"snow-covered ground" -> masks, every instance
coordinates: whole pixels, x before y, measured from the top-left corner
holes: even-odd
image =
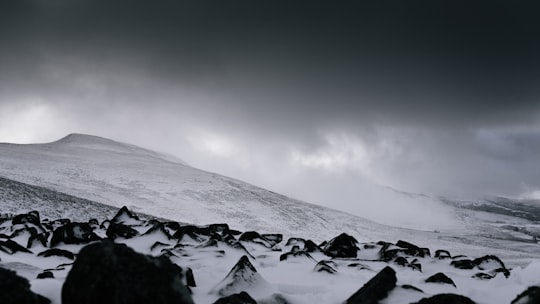
[[[11,180],[45,188],[81,199],[117,207],[126,206],[136,211],[171,220],[199,225],[226,222],[235,230],[253,230],[270,233],[278,231],[287,236],[293,235],[312,239],[319,242],[344,232],[354,235],[358,240],[367,242],[382,240],[394,241],[405,238],[425,247],[442,247],[466,254],[477,255],[489,250],[502,255],[513,264],[522,265],[540,257],[540,246],[532,240],[533,236],[517,231],[512,231],[501,227],[515,224],[534,228],[540,226],[538,222],[498,214],[468,210],[433,200],[430,204],[441,204],[434,209],[451,213],[455,223],[450,226],[445,222],[435,229],[404,229],[381,224],[343,212],[303,202],[230,178],[191,167],[181,160],[145,149],[99,137],[79,134],[72,134],[53,143],[20,145],[14,144],[0,144],[0,176]],[[18,202],[7,201],[5,196],[0,199],[9,205]],[[420,213],[430,213],[431,209],[414,211]],[[408,221],[415,220],[408,212]],[[432,213],[431,217],[436,218],[441,214]],[[37,205],[31,208],[41,210]]]
[[[419,287],[427,294],[456,291],[454,287],[425,284],[426,275],[442,271],[454,280],[460,292],[480,303],[507,303],[528,286],[540,284],[536,274],[540,268],[540,247],[536,238],[540,230],[540,222],[535,219],[539,209],[533,205],[527,207],[528,214],[494,211],[490,208],[432,200],[430,204],[441,204],[433,210],[447,210],[455,223],[449,227],[446,223],[438,229],[407,229],[385,225],[332,209],[303,202],[230,178],[191,167],[183,161],[138,147],[92,136],[73,134],[54,143],[24,145],[0,144],[0,213],[16,214],[36,210],[49,219],[68,218],[78,221],[87,221],[94,218],[100,222],[113,216],[118,208],[125,205],[135,211],[159,218],[198,225],[227,223],[232,229],[265,233],[282,233],[286,241],[290,237],[300,237],[320,243],[344,232],[365,244],[379,241],[394,242],[401,239],[432,250],[447,249],[454,255],[466,255],[474,258],[490,254],[499,256],[512,271],[509,279],[500,276],[484,281],[472,278],[473,273],[457,270],[445,260],[429,259],[421,260],[423,272],[397,267],[398,282]],[[247,243],[252,256],[250,260],[268,285],[256,296],[263,301],[269,291],[285,294],[290,303],[341,303],[386,264],[379,261],[361,261],[369,266],[360,270],[347,266],[350,261],[334,260],[338,275],[314,272],[315,261],[307,260],[279,262],[279,256],[290,249],[283,247],[281,252]],[[201,284],[194,291],[194,299],[199,303],[210,303],[218,297],[211,291],[227,274],[243,253],[220,245],[215,249],[187,248],[193,251],[190,258],[173,260],[180,265],[192,268]],[[32,281],[32,288],[59,303],[59,289],[69,269],[57,270],[56,280],[35,280],[36,274],[47,268],[54,268],[63,262],[55,258],[37,259],[31,254],[8,255],[2,253],[0,265],[14,269]],[[396,289],[384,303],[407,303],[418,300],[420,296],[409,290]],[[157,239],[150,237],[141,237],[124,241],[139,251],[156,255],[149,247]],[[225,257],[215,258],[217,249],[226,251]],[[67,245],[67,249],[77,252],[81,247]],[[512,209],[512,204],[505,204],[503,208]],[[317,256],[314,260],[323,260],[325,256]]]

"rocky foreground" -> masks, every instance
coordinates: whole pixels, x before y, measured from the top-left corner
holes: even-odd
[[[264,304],[293,303],[453,303],[457,304],[484,303],[540,303],[540,290],[532,276],[537,275],[538,265],[524,269],[509,270],[498,257],[489,254],[479,257],[454,256],[444,249],[429,250],[399,239],[396,243],[380,242],[359,243],[354,237],[344,233],[320,244],[300,238],[283,239],[282,234],[264,234],[253,231],[242,232],[230,229],[227,224],[217,224],[201,227],[155,220],[143,220],[124,207],[111,219],[100,222],[96,219],[85,222],[72,222],[68,219],[43,220],[37,211],[16,215],[4,215],[0,220],[0,303],[61,303],[68,304],[101,303],[201,303],[238,304],[259,303]]]

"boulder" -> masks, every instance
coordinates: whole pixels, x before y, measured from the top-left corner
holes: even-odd
[[[0,251],[2,251],[11,255],[17,252],[32,253],[32,251],[31,251],[12,240],[8,240],[4,241],[0,241]]]
[[[428,298],[424,298],[417,302],[411,304],[476,304],[472,300],[467,297],[461,295],[453,294],[439,294]]]
[[[359,247],[357,246],[358,242],[355,238],[345,233],[343,233],[329,241],[324,248],[324,252],[328,255],[332,257],[339,258],[356,258],[358,253]]]
[[[50,271],[44,271],[40,273],[39,273],[36,278],[39,279],[54,278],[54,276],[52,272]]]
[[[538,286],[532,286],[527,289],[518,295],[511,303],[512,304],[535,304],[540,303],[540,287]]]
[[[472,260],[468,259],[464,259],[460,260],[455,260],[451,262],[451,265],[455,267],[455,268],[468,270],[471,269],[472,269],[477,266],[476,265]]]
[[[436,250],[435,253],[435,258],[442,259],[451,258],[450,252],[446,250]]]
[[[13,271],[0,267],[0,303],[5,304],[47,304],[51,302],[48,299],[31,291],[28,280],[19,276]]]
[[[52,248],[39,253],[38,252],[38,256],[44,257],[57,256],[64,257],[69,259],[74,260],[74,255],[71,251],[56,248]]]
[[[326,261],[322,260],[318,262],[314,268],[314,271],[317,272],[325,272],[330,274],[334,274],[338,272],[337,271],[335,268],[337,267],[336,263],[335,263],[331,261]]]
[[[455,288],[456,286],[452,279],[447,276],[443,273],[439,272],[431,276],[425,280],[425,282],[430,283],[439,283],[453,285]]]
[[[211,289],[210,294],[215,294],[222,297],[227,296],[244,291],[248,291],[251,289],[265,289],[270,287],[269,283],[265,281],[263,277],[259,274],[246,255],[243,255],[233,267],[223,280]]]
[[[217,300],[214,304],[257,304],[257,303],[249,294],[244,291],[243,290],[242,292],[223,297]]]
[[[108,239],[88,245],[81,249],[76,260],[67,276],[62,289],[62,304],[91,304],[98,303],[103,304],[150,303],[159,304],[164,303],[193,304],[189,291],[183,283],[182,269],[164,257],[152,257],[138,253],[124,244],[116,244]]]
[[[117,213],[110,222],[111,223],[129,225],[127,226],[136,225],[140,225],[143,223],[136,214],[132,213],[126,206],[123,206]]]
[[[430,256],[430,252],[428,248],[421,248],[411,243],[405,241],[399,240],[396,244],[396,246],[407,249],[403,252],[409,255],[414,256],[421,257]]]
[[[23,224],[29,223],[38,226],[40,225],[40,220],[39,213],[36,211],[32,211],[28,213],[16,215],[12,220],[12,225]]]
[[[87,223],[81,223],[73,222],[57,228],[53,233],[51,240],[51,247],[54,247],[61,243],[70,244],[84,244],[102,239],[94,233],[92,227]]]
[[[106,231],[106,234],[109,239],[113,240],[119,237],[127,239],[132,238],[139,235],[139,232],[131,227],[127,225],[122,224],[113,222],[111,222]]]
[[[392,268],[387,266],[383,269],[362,287],[344,302],[350,304],[377,304],[381,300],[387,297],[388,293],[396,287],[396,283],[397,281],[395,272]]]

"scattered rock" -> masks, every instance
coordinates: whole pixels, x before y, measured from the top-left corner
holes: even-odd
[[[79,253],[62,287],[62,304],[69,304],[112,303],[116,304],[127,303],[164,303],[193,304],[192,300],[188,290],[182,283],[182,269],[163,257],[156,258],[138,253],[124,244],[116,244],[108,239],[85,246]]]
[[[423,293],[423,290],[420,289],[416,287],[411,285],[406,284],[401,286],[401,288],[408,290],[411,290],[416,291],[422,293]]]
[[[111,222],[107,229],[106,234],[109,239],[113,240],[119,237],[127,239],[132,238],[139,235],[139,232],[131,227],[126,225],[113,222]]]
[[[356,258],[358,253],[359,247],[357,246],[358,242],[355,238],[345,233],[343,233],[329,241],[324,248],[324,252],[328,255],[332,257],[343,258]]]
[[[451,265],[459,269],[472,269],[477,266],[476,265],[472,260],[468,259],[464,259],[460,260],[456,260],[451,262]]]
[[[467,297],[461,295],[453,294],[439,294],[428,298],[424,298],[419,301],[420,302],[412,303],[413,304],[476,304],[472,300]]]
[[[540,287],[538,286],[532,286],[527,289],[518,295],[511,303],[512,304],[536,304],[540,303]]]
[[[381,300],[387,297],[388,293],[395,288],[397,279],[395,271],[391,268],[387,266],[383,269],[369,281],[361,288],[350,297],[346,301],[345,303],[350,304],[377,304]]]
[[[410,262],[408,266],[414,270],[422,272],[422,266],[418,259],[414,259],[414,260]]]
[[[272,246],[274,246],[282,242],[283,238],[283,235],[281,234],[262,234],[262,238],[263,237],[270,242],[271,242]]]
[[[57,228],[53,233],[51,240],[51,247],[54,247],[60,243],[71,244],[83,244],[88,243],[92,241],[96,241],[102,239],[93,232],[92,227],[87,223],[81,223],[73,222]]]
[[[246,231],[248,232],[244,232],[239,238],[239,241],[250,242],[256,243],[264,246],[268,248],[269,248],[273,247],[273,243],[269,241],[262,236],[257,232],[253,231]]]
[[[488,280],[493,278],[493,276],[489,274],[481,272],[480,272],[478,273],[477,273],[473,276],[471,277],[476,278],[482,280]]]
[[[284,261],[289,259],[292,258],[307,258],[314,261],[316,260],[307,252],[305,251],[290,251],[292,252],[285,253],[281,255],[280,256],[280,261]]]
[[[126,206],[123,206],[117,213],[110,222],[111,223],[127,225],[131,226],[136,225],[140,225],[143,223],[136,214],[132,213]]]
[[[435,258],[442,259],[451,258],[449,251],[445,250],[436,250],[435,253]]]
[[[51,301],[40,295],[33,293],[30,288],[30,285],[27,279],[19,276],[13,271],[6,269],[0,267],[0,303],[5,304],[47,304]]]
[[[186,285],[190,287],[195,287],[197,286],[194,278],[193,272],[191,268],[187,268],[185,275],[186,275]]]
[[[32,211],[28,213],[16,215],[12,220],[12,225],[23,224],[29,223],[38,226],[40,225],[40,221],[39,214],[37,211]]]
[[[37,275],[37,279],[43,279],[50,278],[54,278],[54,276],[52,272],[50,271],[44,271],[42,272]]]
[[[409,255],[414,256],[421,257],[430,256],[430,252],[428,248],[421,248],[411,243],[405,241],[399,240],[396,244],[396,246],[407,249],[404,252]]]
[[[334,263],[335,262],[322,260],[318,262],[314,268],[314,271],[317,272],[326,272],[330,274],[334,274],[338,272],[337,271],[335,268],[338,266]]]
[[[214,304],[257,304],[257,303],[249,294],[244,291],[243,290],[242,292],[223,297],[217,300]]]
[[[11,255],[17,252],[33,253],[31,251],[12,240],[7,240],[5,241],[0,241],[0,251],[6,252],[7,253]]]
[[[452,279],[447,276],[443,273],[439,272],[431,276],[425,280],[425,282],[430,283],[439,283],[453,285],[455,288],[456,286]]]
[[[224,279],[213,288],[211,289],[210,293],[220,296],[227,296],[244,291],[248,291],[252,288],[267,288],[269,284],[261,276],[250,262],[247,256],[243,255],[240,259],[234,266]]]
[[[406,258],[402,257],[399,257],[395,258],[393,262],[398,265],[401,266],[407,266],[408,264],[408,262]]]
[[[305,240],[301,238],[297,238],[294,237],[290,238],[289,238],[286,244],[286,246],[291,246],[298,245],[302,247],[304,247],[305,243]]]
[[[69,259],[74,260],[74,254],[71,252],[67,250],[55,248],[52,248],[39,253],[38,252],[38,256],[44,257],[57,256],[64,257]]]

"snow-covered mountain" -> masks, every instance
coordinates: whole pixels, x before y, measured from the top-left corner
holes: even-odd
[[[112,210],[100,215],[93,207],[80,211],[81,204],[91,206],[127,206],[132,210],[175,221],[200,225],[216,223],[227,223],[231,228],[246,231],[252,230],[268,233],[278,232],[288,236],[297,236],[322,241],[344,232],[351,234],[361,241],[368,241],[407,239],[426,247],[440,247],[472,255],[480,255],[488,250],[495,252],[511,262],[523,263],[539,257],[538,245],[529,233],[524,233],[519,227],[539,226],[537,221],[477,210],[466,209],[458,205],[446,206],[456,219],[454,230],[424,231],[398,228],[379,224],[360,217],[328,208],[299,201],[231,178],[193,168],[179,159],[135,146],[99,137],[79,134],[72,134],[55,142],[42,144],[0,144],[0,178],[1,202],[5,205],[0,212],[13,212],[11,206],[18,204],[23,207],[21,211],[36,209],[45,214],[49,210],[63,210],[58,205],[58,199],[42,199],[46,192],[62,194],[68,204],[64,209],[71,210],[70,204],[78,204],[76,210],[66,212],[88,214],[101,219],[111,216]],[[518,228],[507,228],[516,223]],[[8,191],[9,185],[18,185]],[[28,196],[36,198],[29,201]]]

